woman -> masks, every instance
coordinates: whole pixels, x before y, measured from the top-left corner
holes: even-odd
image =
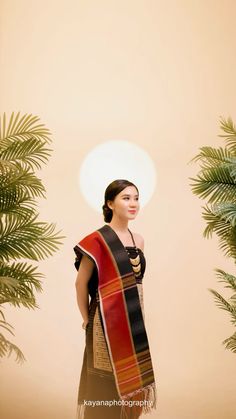
[[[122,179],[114,181],[106,188],[103,209],[104,219],[107,224],[82,239],[74,248],[76,255],[75,266],[78,271],[76,282],[77,302],[84,321],[82,326],[86,332],[86,345],[84,353],[78,396],[78,418],[91,419],[96,417],[103,419],[136,418],[156,407],[156,390],[151,358],[144,322],[144,316],[142,286],[142,280],[146,265],[144,254],[144,241],[141,235],[131,232],[128,227],[129,221],[135,219],[139,209],[139,191],[133,183]]]

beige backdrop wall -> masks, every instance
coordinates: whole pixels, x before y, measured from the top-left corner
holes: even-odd
[[[228,316],[217,308],[207,288],[213,288],[223,291],[214,274],[213,267],[219,267],[234,274],[234,265],[219,252],[217,240],[203,240],[204,223],[201,218],[201,201],[192,195],[188,178],[197,172],[197,166],[187,164],[202,145],[220,146],[223,142],[217,137],[219,116],[232,116],[236,121],[235,102],[236,35],[235,22],[236,4],[234,0],[115,1],[111,0],[63,1],[1,0],[1,75],[0,80],[1,102],[0,111],[9,114],[14,110],[38,115],[53,133],[53,156],[40,174],[47,189],[47,201],[40,201],[41,220],[56,222],[66,236],[64,244],[55,256],[39,264],[40,271],[45,274],[44,293],[38,296],[39,310],[7,309],[7,319],[15,325],[16,341],[28,359],[24,365],[17,365],[12,358],[1,362],[1,419],[74,419],[78,384],[84,346],[84,333],[81,327],[82,320],[76,305],[74,284],[75,276],[73,246],[85,235],[104,224],[102,217],[87,205],[78,187],[77,176],[82,160],[93,147],[109,139],[124,139],[143,147],[153,158],[157,173],[157,185],[154,195],[130,227],[144,236],[147,262],[144,284],[147,329],[158,385],[158,410],[149,418],[170,419],[232,419],[236,417],[235,396],[236,357],[230,352],[225,350],[221,342],[233,332]]]

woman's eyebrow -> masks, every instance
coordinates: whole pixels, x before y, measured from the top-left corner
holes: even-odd
[[[122,194],[124,195],[120,195],[123,196],[132,196],[129,194]],[[138,194],[134,195],[137,197],[138,197]]]

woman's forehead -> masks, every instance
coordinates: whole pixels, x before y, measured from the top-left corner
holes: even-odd
[[[129,195],[134,196],[138,196],[138,192],[135,186],[128,186],[122,190],[118,195],[121,196]]]

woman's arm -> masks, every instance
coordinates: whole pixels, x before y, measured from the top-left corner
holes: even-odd
[[[75,283],[77,299],[78,306],[84,321],[83,326],[85,329],[87,322],[88,324],[89,316],[89,302],[88,283],[91,277],[94,266],[94,262],[88,257],[85,255],[83,255],[81,261],[78,271]]]
[[[139,247],[143,252],[144,250],[144,241],[143,237],[139,234],[137,233],[133,233],[135,237],[135,242],[138,248]]]

